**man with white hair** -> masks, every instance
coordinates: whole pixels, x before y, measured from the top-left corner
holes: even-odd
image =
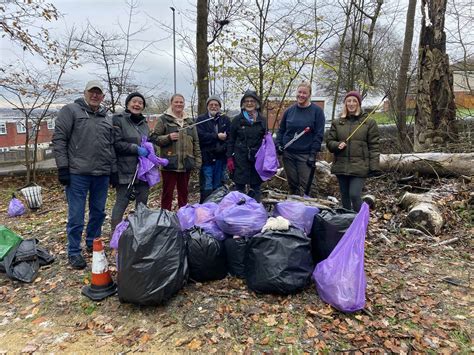
[[[221,113],[221,98],[216,95],[212,95],[206,100],[207,112],[197,117],[197,128],[199,139],[202,158],[202,163],[200,179],[201,187],[201,203],[216,189],[222,186],[222,182],[226,166],[226,159],[227,141],[230,128],[230,119]]]
[[[86,230],[86,249],[92,253],[93,240],[101,235],[101,230],[105,217],[105,206],[109,183],[115,186],[118,182],[118,178],[114,145],[114,135],[111,117],[107,117],[105,108],[100,105],[105,97],[102,82],[93,79],[86,84],[83,97],[76,99],[73,103],[65,105],[58,114],[55,125],[55,129],[52,140],[58,173],[58,181],[65,186],[68,206],[67,236],[68,240],[68,262],[75,269],[84,269],[87,265],[82,255],[81,242],[84,227],[85,209],[87,195],[89,195],[89,219]]]

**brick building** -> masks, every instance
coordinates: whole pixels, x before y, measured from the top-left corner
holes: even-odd
[[[268,128],[271,130],[275,130],[279,128],[279,123],[286,109],[297,102],[294,99],[290,100],[285,100],[279,109],[281,100],[277,99],[268,99],[266,108],[268,123]],[[325,99],[314,99],[311,101],[324,110],[325,106]]]

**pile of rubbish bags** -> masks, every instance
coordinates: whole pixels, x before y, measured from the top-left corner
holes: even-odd
[[[5,272],[10,279],[30,283],[36,279],[40,267],[53,263],[55,259],[45,248],[40,246],[37,239],[24,239],[3,225],[0,225],[0,272]]]
[[[188,281],[203,282],[222,279],[229,274],[244,279],[249,289],[255,292],[287,295],[302,291],[314,280],[317,292],[324,301],[345,312],[352,312],[363,308],[365,304],[364,244],[369,215],[368,207],[365,203],[359,213],[345,210],[320,210],[300,202],[286,201],[276,204],[271,215],[266,210],[264,206],[245,194],[221,188],[209,196],[204,203],[184,206],[176,213],[161,209],[152,210],[141,204],[117,229],[110,244],[118,250],[118,294],[121,301],[142,305],[156,305],[164,303],[181,289]]]

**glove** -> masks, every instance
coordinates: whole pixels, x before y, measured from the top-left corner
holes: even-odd
[[[119,177],[117,172],[113,172],[110,176],[109,181],[110,185],[114,188],[116,188],[119,184]]]
[[[70,177],[69,168],[59,168],[58,171],[58,179],[61,184],[65,186],[68,186],[70,183]]]
[[[370,171],[368,175],[368,177],[377,177],[383,175],[383,172],[379,170],[372,170],[374,171]]]
[[[277,148],[277,153],[278,155],[282,155],[284,151],[284,147],[279,145]]]
[[[229,172],[233,173],[235,169],[234,159],[233,157],[229,157],[227,160],[227,168],[229,171]]]
[[[137,152],[139,156],[146,157],[150,154],[149,153],[147,149],[139,146],[137,149]]]
[[[315,165],[316,160],[314,156],[311,156],[307,159],[306,164],[310,167],[314,167]]]

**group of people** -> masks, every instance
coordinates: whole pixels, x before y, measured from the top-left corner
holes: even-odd
[[[267,118],[261,113],[261,100],[255,91],[246,91],[240,101],[241,112],[232,120],[222,113],[222,101],[217,95],[207,98],[207,111],[194,121],[185,111],[185,97],[175,93],[170,100],[170,105],[151,132],[143,114],[146,104],[145,96],[136,91],[126,97],[124,111],[109,117],[101,104],[105,96],[105,91],[100,81],[94,80],[87,83],[82,97],[61,109],[56,120],[53,142],[59,182],[65,186],[68,208],[67,234],[69,264],[76,269],[86,268],[81,246],[87,196],[89,200],[89,219],[86,230],[86,249],[91,252],[94,239],[100,236],[105,216],[105,206],[109,185],[116,189],[116,199],[112,210],[111,223],[112,231],[121,221],[131,199],[147,205],[150,188],[147,183],[136,178],[139,157],[146,157],[151,153],[140,144],[146,140],[155,146],[160,157],[168,159],[168,165],[161,167],[162,186],[161,207],[171,211],[175,187],[177,191],[178,208],[188,204],[188,186],[192,170],[200,172],[201,203],[230,176],[235,185],[235,189],[260,201],[262,180],[255,167],[256,155],[268,130]],[[327,149],[334,154],[333,173],[337,176],[344,208],[358,211],[361,205],[361,194],[366,176],[378,171],[378,130],[375,121],[366,117],[361,108],[362,98],[358,92],[352,91],[345,96],[341,117],[333,122],[326,138]],[[313,178],[317,155],[323,142],[325,122],[323,110],[311,101],[311,84],[303,81],[296,89],[296,103],[286,110],[280,123],[275,142],[276,154],[281,155],[288,182],[290,194],[302,195],[306,187],[316,183]],[[129,197],[133,187],[133,198]]]

